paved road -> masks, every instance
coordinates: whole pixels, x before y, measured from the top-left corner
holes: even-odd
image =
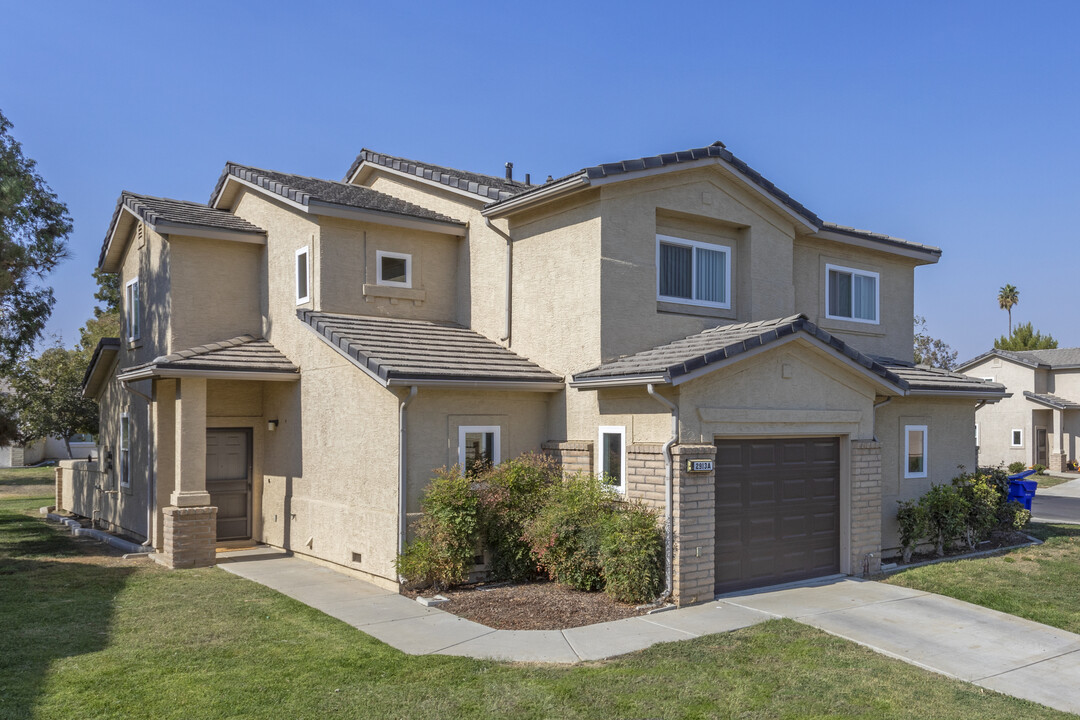
[[[1080,523],[1080,497],[1074,497],[1044,494],[1038,490],[1032,502],[1032,511],[1033,519],[1037,521],[1054,522],[1065,522]]]

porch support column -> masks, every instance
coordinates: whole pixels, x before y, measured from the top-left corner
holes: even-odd
[[[679,607],[713,600],[716,583],[714,549],[716,519],[715,500],[715,470],[704,472],[688,472],[687,460],[715,461],[716,445],[684,445],[672,445],[674,484],[673,501],[675,543],[674,558],[673,599]],[[661,465],[659,472],[661,479],[664,471]]]
[[[153,428],[154,432],[155,492],[155,510],[153,528],[154,547],[160,552],[163,547],[163,509],[171,503],[171,495],[176,486],[175,481],[176,459],[175,460],[177,380],[171,379],[157,379],[154,384],[154,409]]]
[[[202,378],[185,378],[176,381],[175,411],[173,491],[170,496],[171,506],[164,509],[163,546],[161,562],[171,568],[212,566],[215,562],[216,526],[216,508],[210,505],[211,500],[206,488],[206,380]]]
[[[1056,441],[1054,451],[1050,453],[1049,460],[1049,470],[1057,472],[1063,472],[1066,468],[1066,458],[1064,450],[1064,431],[1063,427],[1064,411],[1061,409],[1054,409],[1055,435]]]

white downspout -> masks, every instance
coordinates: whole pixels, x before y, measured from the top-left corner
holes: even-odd
[[[512,266],[513,246],[511,236],[494,226],[490,219],[485,217],[485,224],[489,229],[503,237],[506,242],[505,283],[504,312],[504,330],[500,341],[509,344],[511,335],[512,307]]]
[[[672,426],[672,435],[662,448],[665,460],[665,564],[666,584],[664,593],[656,602],[662,602],[671,596],[673,592],[673,543],[674,539],[673,522],[673,461],[671,449],[673,445],[677,443],[679,435],[679,411],[677,406],[656,392],[653,384],[649,383],[646,388],[649,395],[669,409],[671,413]]]
[[[398,550],[399,555],[404,551],[406,538],[407,526],[407,437],[406,427],[407,408],[416,396],[419,388],[415,385],[410,387],[409,395],[399,404],[399,497]]]
[[[153,420],[152,415],[153,401],[152,397],[130,386],[129,381],[120,381],[125,390],[143,398],[147,401],[147,455],[148,475],[146,519],[147,525],[146,539],[142,546],[153,547],[153,520],[156,503],[156,476],[154,463]]]
[[[882,402],[874,404],[873,409],[873,421],[874,425],[872,437],[875,442],[878,442],[877,433],[877,420],[876,413],[877,409],[886,405],[892,402],[893,397],[888,397]]]

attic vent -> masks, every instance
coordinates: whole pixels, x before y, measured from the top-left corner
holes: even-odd
[[[141,248],[144,246],[145,240],[144,228],[144,224],[140,222],[137,226],[136,231],[136,242],[138,247]]]

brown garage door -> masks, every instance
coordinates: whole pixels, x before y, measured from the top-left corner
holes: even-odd
[[[839,519],[839,441],[833,438],[717,440],[716,479],[716,592],[720,593],[805,579],[839,572],[840,524]]]

